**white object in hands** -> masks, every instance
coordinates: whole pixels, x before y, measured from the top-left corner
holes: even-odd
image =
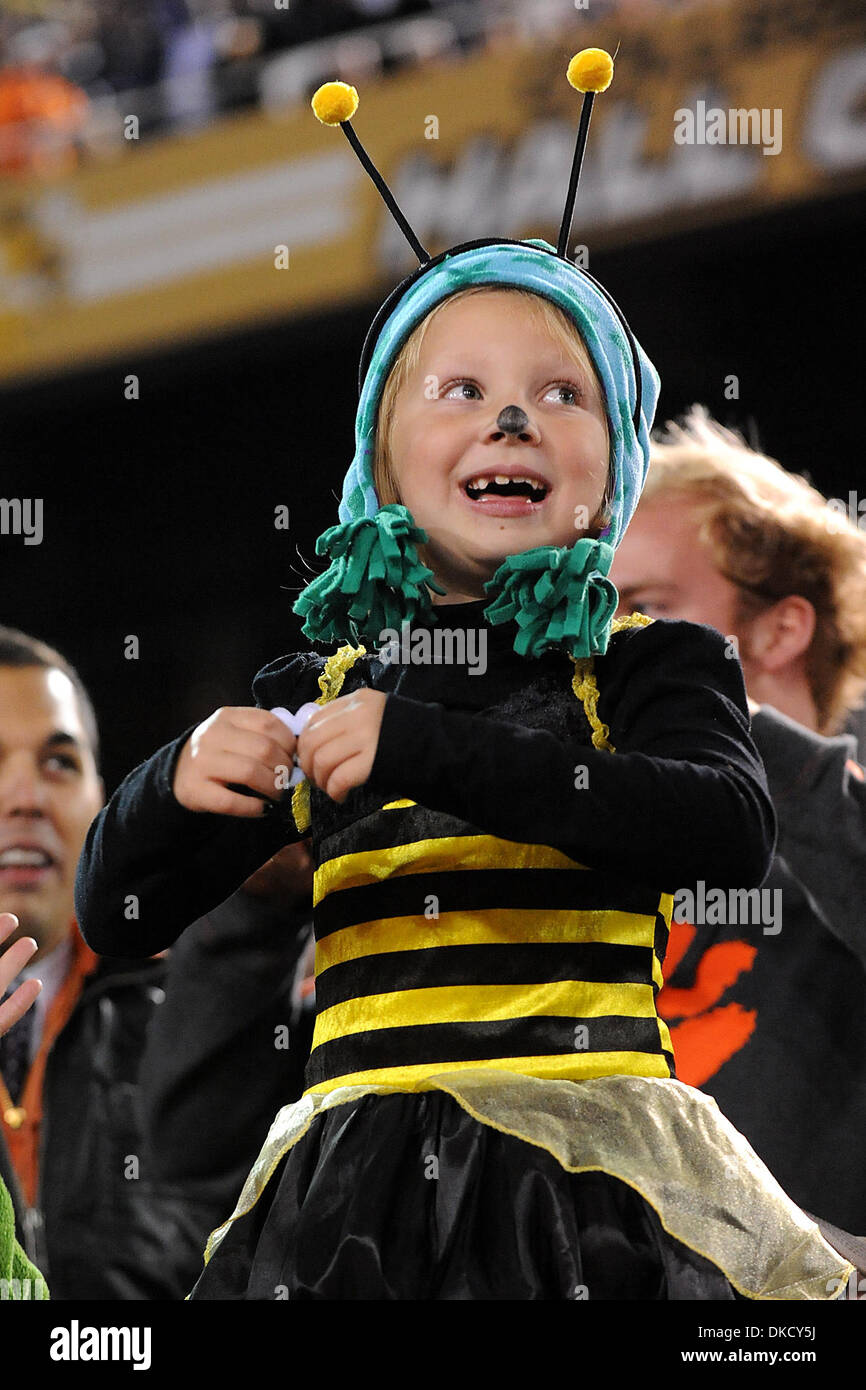
[[[290,730],[297,738],[301,733],[309,719],[321,706],[313,702],[307,702],[294,713],[283,707],[272,708],[270,712],[277,716]],[[304,780],[304,772],[295,759],[295,764],[288,785],[292,787]]]

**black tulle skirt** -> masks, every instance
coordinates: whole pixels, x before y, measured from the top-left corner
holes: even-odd
[[[718,1267],[666,1233],[652,1207],[632,1188],[605,1172],[568,1173],[547,1151],[477,1121],[447,1093],[433,1091],[366,1096],[318,1114],[303,1137],[285,1154],[251,1211],[231,1223],[189,1297],[214,1300],[731,1300],[739,1297]]]

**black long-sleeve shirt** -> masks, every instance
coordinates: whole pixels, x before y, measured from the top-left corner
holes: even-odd
[[[699,879],[720,888],[760,885],[771,863],[776,824],[761,763],[751,738],[741,669],[713,628],[662,620],[613,635],[606,655],[595,658],[599,717],[608,727],[615,754],[572,737],[558,694],[574,673],[569,659],[557,652],[529,661],[513,652],[513,625],[488,626],[481,601],[437,608],[438,627],[483,629],[486,664],[384,664],[375,656],[364,657],[348,672],[341,694],[367,684],[388,694],[371,775],[343,804],[402,796],[505,839],[553,846],[589,868],[613,870],[671,892]],[[284,801],[278,813],[252,819],[188,811],[171,791],[175,767],[191,728],[130,773],[92,824],[77,869],[76,908],[83,935],[94,950],[117,956],[148,955],[171,944],[188,925],[218,905],[282,846],[300,837]],[[258,674],[252,688],[257,705],[295,708],[317,697],[324,658],[312,652],[278,659]]]

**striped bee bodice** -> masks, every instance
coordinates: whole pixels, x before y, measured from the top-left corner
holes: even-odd
[[[377,798],[368,787],[357,788],[341,806],[305,783],[292,804],[297,823],[310,816],[316,870],[314,878],[317,1018],[306,1078],[308,1092],[326,1092],[339,1086],[387,1084],[415,1088],[426,1076],[484,1066],[549,1079],[574,1080],[616,1073],[660,1077],[675,1075],[670,1036],[655,1007],[673,903],[670,894],[632,883],[624,874],[591,870],[550,846],[501,839],[403,797]],[[609,748],[596,715],[591,666],[578,663],[572,688],[563,679],[561,696],[590,743]],[[330,660],[341,673],[337,685],[323,684],[324,699],[335,697],[363,649],[344,648]]]

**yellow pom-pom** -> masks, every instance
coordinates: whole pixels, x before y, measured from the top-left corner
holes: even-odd
[[[321,122],[330,125],[335,125],[351,119],[357,109],[359,100],[356,88],[340,81],[334,81],[321,85],[312,97],[311,104],[315,115]]]
[[[598,93],[605,91],[610,85],[613,75],[613,58],[604,50],[593,47],[581,51],[572,57],[567,70],[567,80],[577,91]]]

